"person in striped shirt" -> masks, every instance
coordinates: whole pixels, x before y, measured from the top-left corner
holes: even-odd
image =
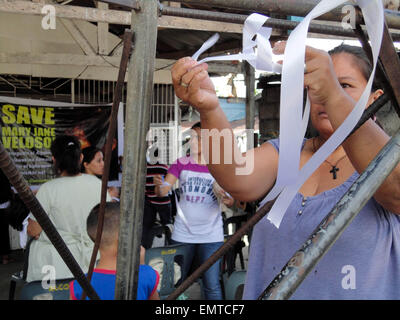
[[[156,224],[157,212],[159,215],[161,224],[164,226],[172,226],[171,202],[169,196],[167,195],[161,197],[156,195],[155,190],[155,185],[152,178],[157,175],[165,176],[168,171],[168,166],[157,162],[153,164],[149,161],[147,163],[147,170],[145,192],[145,201],[143,221],[142,244],[146,249],[151,248],[153,238],[151,230]]]

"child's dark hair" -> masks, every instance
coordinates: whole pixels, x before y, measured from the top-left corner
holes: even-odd
[[[103,232],[102,233],[100,246],[108,246],[113,244],[118,236],[119,231],[120,215],[120,206],[119,202],[106,202],[104,216]],[[97,204],[91,211],[87,219],[87,232],[92,241],[94,242],[96,238],[97,229],[100,204]]]
[[[90,147],[87,147],[82,150],[83,158],[81,169],[81,172],[85,172],[84,162],[85,163],[89,163],[94,159],[95,155],[99,152],[101,152],[101,149],[98,148],[93,146],[88,146]]]
[[[52,143],[51,148],[51,152],[55,160],[54,167],[56,174],[59,175],[65,171],[69,176],[73,176],[79,174],[81,166],[80,160],[81,154],[81,148],[79,140],[75,136],[63,135],[57,137]]]
[[[364,51],[362,47],[347,45],[342,43],[342,44],[334,48],[328,52],[331,56],[342,53],[346,53],[352,55],[354,59],[353,59],[356,64],[366,80],[368,80],[372,72],[373,67],[369,59]],[[378,81],[375,76],[372,86],[372,92],[382,88],[381,84]]]

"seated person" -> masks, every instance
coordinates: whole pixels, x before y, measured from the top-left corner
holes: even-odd
[[[118,202],[107,202],[105,209],[103,230],[99,249],[100,253],[100,258],[92,276],[91,283],[101,300],[114,300],[115,294],[116,271],[118,247],[118,240],[120,220],[120,207]],[[137,293],[137,300],[159,300],[159,295],[156,289],[159,281],[159,274],[150,266],[143,264],[144,260],[144,249],[141,247],[141,252]],[[96,236],[99,210],[100,206],[98,203],[91,211],[87,219],[87,231],[90,238],[95,242]],[[76,280],[70,283],[70,300],[80,300],[82,293],[82,288]]]

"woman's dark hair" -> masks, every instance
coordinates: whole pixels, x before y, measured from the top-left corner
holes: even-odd
[[[366,80],[368,80],[372,72],[373,68],[371,63],[365,52],[361,47],[342,44],[327,52],[332,56],[336,54],[345,53],[352,55],[355,63],[356,63]],[[375,76],[372,86],[372,92],[373,92],[383,87],[381,85],[377,80]]]
[[[81,169],[81,172],[85,172],[84,162],[85,163],[89,163],[93,160],[95,156],[98,152],[102,152],[101,149],[98,148],[93,146],[88,146],[90,147],[85,148],[82,150],[83,158]]]
[[[81,146],[79,140],[75,136],[64,135],[56,137],[53,142],[50,149],[53,156],[55,160],[54,167],[56,175],[60,175],[64,171],[70,176],[76,175],[80,173],[81,165],[80,161],[81,153]]]

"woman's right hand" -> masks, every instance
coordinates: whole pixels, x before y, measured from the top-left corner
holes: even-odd
[[[172,79],[176,95],[181,99],[193,106],[201,113],[206,113],[214,110],[219,107],[219,103],[214,86],[208,74],[208,65],[204,63],[200,64],[188,56],[177,61],[171,69]]]

